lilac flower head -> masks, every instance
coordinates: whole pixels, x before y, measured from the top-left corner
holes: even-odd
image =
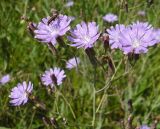
[[[114,28],[113,26],[109,28],[111,29],[107,29],[107,32],[109,36],[109,44],[110,44],[112,49],[117,48],[121,49],[122,47],[122,45],[120,41],[121,36],[121,32],[122,34],[123,32],[126,28],[124,25],[120,24],[116,24],[116,25]]]
[[[15,87],[11,90],[11,94],[9,96],[11,99],[10,103],[14,106],[18,106],[23,105],[26,103],[27,103],[29,94],[32,92],[33,88],[33,85],[30,81],[28,84],[24,81],[23,83],[20,83]]]
[[[160,43],[160,29],[155,29],[153,33],[153,35],[156,41],[156,43]]]
[[[71,36],[68,36],[68,38],[70,41],[75,43],[76,44],[71,44],[71,46],[75,46],[74,47],[87,49],[88,48],[92,48],[94,44],[99,37],[100,33],[98,33],[98,27],[95,22],[89,22],[87,25],[85,22],[81,22],[81,24],[76,25],[76,28],[71,31]]]
[[[108,21],[106,22],[112,23],[118,20],[118,19],[117,15],[110,13],[106,14],[103,18],[103,20]]]
[[[42,76],[41,79],[42,83],[46,86],[51,86],[51,88],[55,86],[56,85],[61,85],[63,80],[66,76],[64,70],[62,70],[59,68],[55,67],[53,70],[52,68],[46,71],[45,72]]]
[[[68,2],[63,6],[68,7],[70,7],[74,5],[74,2],[70,0],[68,0]]]
[[[142,129],[152,129],[150,127],[146,125],[143,125],[139,128]]]
[[[52,21],[48,24],[48,22],[50,19],[50,17],[44,18],[42,20],[38,25],[37,28],[38,29],[34,31],[35,35],[35,38],[41,41],[42,42],[48,43],[52,43],[54,45],[58,42],[55,40],[59,37],[64,35],[70,28],[69,23],[70,25],[71,19],[69,18],[65,15],[59,15],[56,19]]]
[[[69,59],[66,64],[66,68],[71,69],[77,67],[77,66],[80,62],[80,59],[76,57],[75,59],[75,57],[70,59]]]
[[[141,16],[145,16],[146,14],[144,10],[140,10],[140,12],[139,10],[137,14]]]
[[[0,80],[0,84],[4,84],[3,85],[9,82],[10,80],[10,75],[8,74],[6,75],[4,75]]]
[[[150,46],[154,45],[156,43],[156,39],[155,41],[153,34],[153,30],[152,26],[147,23],[139,22],[135,22],[137,23],[134,23],[130,26],[125,29],[121,35],[121,37],[120,41],[123,46],[122,49],[124,52],[124,54],[127,54],[132,52],[136,54],[145,53],[148,51],[147,47]]]

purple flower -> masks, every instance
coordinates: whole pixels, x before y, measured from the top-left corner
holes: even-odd
[[[75,59],[75,57],[70,59],[69,59],[66,64],[66,68],[71,69],[77,67],[77,66],[80,62],[80,59],[76,57]]]
[[[145,16],[146,14],[144,10],[140,10],[140,12],[139,10],[137,14],[141,16]]]
[[[42,76],[41,79],[42,83],[46,86],[49,86],[50,85],[52,89],[55,85],[61,85],[63,80],[66,76],[64,70],[62,70],[59,68],[55,67],[53,70],[52,68],[46,71],[45,72]]]
[[[33,88],[33,85],[30,81],[28,84],[24,81],[22,84],[20,83],[15,87],[11,90],[11,94],[9,96],[11,99],[10,103],[14,106],[18,106],[23,105],[26,103],[27,103],[29,94],[32,92]]]
[[[10,80],[10,75],[8,74],[6,75],[4,75],[0,80],[0,84],[4,85],[5,84],[9,82]]]
[[[142,129],[150,129],[150,127],[146,125],[143,125],[139,128]]]
[[[71,21],[75,21],[73,20],[77,19],[73,16],[69,16],[69,19],[71,19]]]
[[[78,48],[83,48],[81,47],[85,48],[83,49],[92,48],[94,44],[99,37],[100,33],[98,33],[98,27],[95,22],[89,22],[87,25],[85,22],[81,22],[81,24],[76,25],[76,28],[71,31],[71,36],[68,36],[68,38],[70,41],[75,43],[76,44],[72,44],[70,45]]]
[[[68,7],[70,7],[74,5],[74,2],[70,0],[63,6]]]
[[[126,28],[124,25],[120,24],[116,24],[116,25],[114,28],[113,26],[109,28],[111,29],[107,29],[107,30],[109,37],[109,44],[110,44],[112,49],[117,48],[121,49],[122,47],[122,45],[120,41],[121,36],[121,32],[122,34],[123,32]]]
[[[153,35],[156,41],[156,43],[160,43],[160,29],[155,29],[153,33]]]
[[[148,51],[147,47],[150,46],[154,45],[156,43],[156,39],[155,41],[153,34],[153,30],[152,26],[147,23],[139,22],[135,22],[137,23],[134,23],[130,26],[126,28],[123,32],[122,34],[121,32],[121,37],[120,41],[123,47],[122,48],[123,52],[124,50],[124,54],[127,54],[132,52],[136,54],[145,53]]]
[[[106,14],[103,18],[103,20],[108,21],[106,22],[112,23],[118,20],[118,19],[117,15],[110,13]]]
[[[70,25],[71,19],[69,18],[65,15],[59,15],[56,19],[52,21],[48,24],[48,19],[49,21],[50,17],[44,18],[42,20],[38,25],[37,28],[38,29],[34,31],[35,35],[35,38],[41,41],[42,42],[48,43],[52,43],[54,45],[58,42],[55,40],[59,37],[64,35],[70,28],[69,23]]]

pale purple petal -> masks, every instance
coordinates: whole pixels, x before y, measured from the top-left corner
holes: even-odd
[[[4,75],[0,80],[0,84],[4,84],[3,85],[9,82],[10,80],[10,75],[8,74],[6,75]]]
[[[62,70],[59,68],[55,67],[54,69],[50,69],[46,71],[45,72],[42,76],[41,79],[42,83],[46,86],[51,86],[52,87],[56,85],[61,85],[63,80],[66,76],[64,70]],[[57,79],[55,80],[53,80],[52,76],[53,76]]]
[[[155,29],[153,32],[154,39],[156,40],[156,43],[160,43],[160,29]]]
[[[103,18],[103,20],[108,21],[106,22],[112,23],[118,20],[118,19],[117,15],[110,13],[106,14]]]
[[[76,57],[69,59],[66,64],[66,68],[69,69],[76,68],[79,63],[80,63],[80,59],[78,57],[74,58]]]
[[[63,6],[66,7],[70,7],[74,5],[74,2],[70,0]]]
[[[139,22],[139,21],[135,23],[134,23],[128,27],[123,32],[123,34],[122,32],[120,38],[120,42],[122,45],[122,49],[124,52],[124,54],[127,54],[132,52],[136,54],[145,53],[148,51],[148,47],[153,45],[156,44],[156,40],[154,38],[153,33],[153,29],[151,25],[147,23]]]
[[[108,29],[106,30],[109,36],[109,43],[112,49],[117,48],[121,49],[122,47],[122,43],[120,42],[121,34],[125,32],[123,31],[127,28],[122,24],[116,24],[116,26],[115,27],[111,26],[110,29]]]
[[[60,36],[62,36],[66,34],[66,33],[70,28],[69,23],[70,25],[71,19],[72,18],[70,18],[65,15],[59,15],[56,19],[50,22],[50,24],[48,24],[48,19],[49,21],[50,17],[44,18],[42,20],[38,25],[36,30],[34,31],[35,35],[35,38],[42,42],[49,43],[51,42],[53,45],[56,45],[57,41],[55,40]]]
[[[139,128],[142,129],[152,129],[147,125],[143,125]]]
[[[93,47],[95,43],[98,39],[100,34],[99,35],[98,28],[98,27],[95,22],[89,22],[88,24],[84,22],[80,22],[82,23],[77,25],[76,26],[73,30],[69,31],[71,32],[71,36],[68,36],[68,40],[72,42],[73,42],[75,43],[70,45],[78,48],[83,48],[85,49]]]
[[[29,94],[32,92],[33,88],[33,85],[30,81],[28,84],[24,81],[23,83],[16,84],[18,85],[12,89],[10,94],[9,97],[11,98],[10,102],[13,106],[17,106],[24,105],[26,102],[27,104]]]

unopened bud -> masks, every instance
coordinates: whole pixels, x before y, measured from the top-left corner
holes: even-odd
[[[36,108],[37,107],[41,109],[46,110],[46,105],[45,104],[41,102],[37,102],[36,104]]]
[[[35,23],[31,22],[29,22],[27,28],[32,36],[34,36],[34,32],[37,28],[37,25]]]
[[[95,52],[93,48],[88,48],[86,49],[85,50],[86,54],[88,55],[89,59],[92,64],[92,65],[96,66],[97,64],[97,60],[95,56]]]
[[[115,73],[115,66],[113,61],[111,57],[107,56],[103,56],[102,61],[103,63],[107,63],[110,71],[113,73]]]
[[[102,40],[105,50],[110,49],[109,42],[109,35],[106,33],[102,33],[101,37],[99,38]]]
[[[52,53],[52,54],[57,56],[58,54],[58,52],[54,45],[51,43],[49,43],[47,44]]]
[[[29,18],[28,17],[23,15],[22,17],[21,15],[21,20],[28,22],[29,20]]]
[[[46,125],[44,126],[49,126],[49,121],[46,117],[42,117],[43,123]]]

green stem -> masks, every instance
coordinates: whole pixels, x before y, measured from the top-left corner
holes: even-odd
[[[26,16],[27,10],[28,0],[26,0],[24,8],[24,14],[22,15]]]
[[[57,92],[59,93],[59,96],[60,94],[68,106],[69,107],[74,119],[76,119],[76,117],[74,112],[71,106],[64,96],[61,92]]]
[[[121,60],[118,65],[116,69],[115,68],[115,72],[112,76],[108,81],[106,85],[102,88],[96,91],[96,93],[98,93],[104,90],[109,88],[110,84],[114,78],[118,70],[119,69],[122,62],[122,60]]]
[[[95,113],[96,105],[96,101],[95,103],[96,99],[96,89],[95,91],[96,83],[96,70],[97,66],[94,66],[94,78],[93,91],[93,113],[92,126],[94,127],[95,123],[95,119],[96,111]]]
[[[35,111],[34,111],[31,117],[30,124],[28,128],[29,129],[31,128],[34,116],[35,116]]]
[[[115,76],[115,75],[120,67],[121,63],[122,65],[122,60],[121,60],[118,65],[116,69],[115,68],[115,72],[112,76],[111,79],[109,79],[107,83],[104,87],[97,91],[95,92],[98,93],[104,90],[104,93],[99,104],[97,109],[96,110],[96,114],[98,112],[107,95],[106,94],[107,90],[110,86],[111,83]]]

